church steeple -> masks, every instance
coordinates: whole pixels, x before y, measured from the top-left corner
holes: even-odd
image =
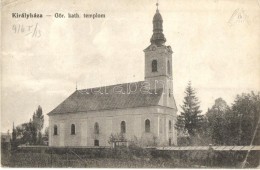
[[[159,13],[158,6],[159,5],[158,2],[156,4],[157,8],[156,12],[153,18],[153,34],[150,40],[151,44],[154,44],[158,46],[162,46],[166,41],[166,38],[164,37],[163,30],[163,20],[161,14]]]

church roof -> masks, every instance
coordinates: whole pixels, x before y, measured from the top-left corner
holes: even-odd
[[[53,110],[47,114],[49,115],[69,113],[82,112],[104,110],[131,108],[149,106],[154,106],[159,105],[159,102],[163,93],[163,89],[150,90],[148,91],[144,86],[144,81],[133,83],[128,83],[101,87],[89,89],[77,90],[72,94],[64,101]]]

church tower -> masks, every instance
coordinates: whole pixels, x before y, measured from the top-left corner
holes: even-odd
[[[145,81],[150,83],[150,88],[152,89],[156,89],[163,88],[164,92],[164,105],[168,107],[176,107],[173,95],[172,70],[172,54],[173,52],[170,46],[165,46],[166,38],[164,37],[163,30],[163,20],[161,15],[158,9],[158,2],[157,5],[157,9],[155,14],[153,18],[153,33],[151,38],[150,41],[151,44],[144,50],[145,56]]]

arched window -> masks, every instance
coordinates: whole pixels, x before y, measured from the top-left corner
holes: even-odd
[[[153,60],[152,63],[152,72],[157,72],[157,60]]]
[[[168,74],[171,74],[171,70],[170,61],[168,59],[167,66]]]
[[[171,97],[171,89],[169,89],[169,97]]]
[[[95,134],[99,134],[99,124],[96,122],[94,126],[94,132]]]
[[[57,125],[54,125],[54,135],[58,135],[58,129]]]
[[[75,124],[71,124],[71,135],[75,135]]]
[[[126,133],[126,125],[125,121],[122,121],[121,124],[121,133]]]
[[[151,120],[147,119],[145,121],[145,132],[150,132],[150,121]]]
[[[169,131],[173,130],[172,129],[172,123],[170,119],[169,121]]]

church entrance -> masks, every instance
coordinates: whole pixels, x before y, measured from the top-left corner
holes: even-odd
[[[94,140],[94,146],[99,146],[99,140]]]

